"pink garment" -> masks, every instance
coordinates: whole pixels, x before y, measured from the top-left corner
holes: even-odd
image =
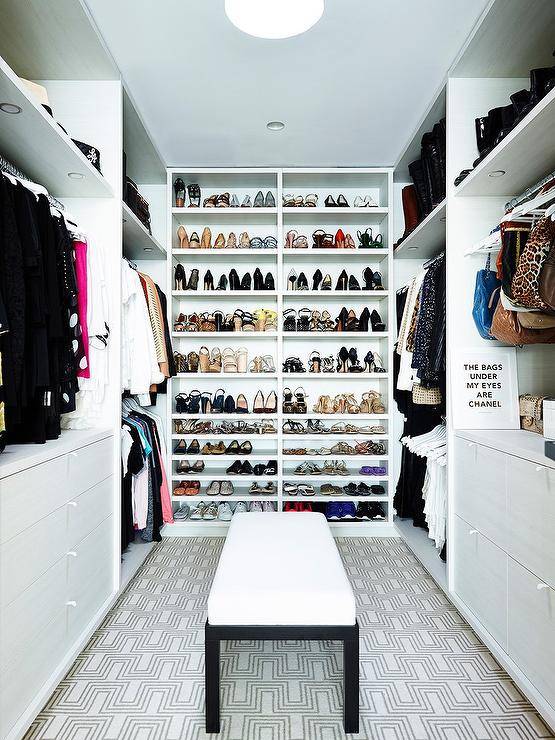
[[[75,241],[73,244],[75,256],[75,268],[78,292],[78,316],[82,334],[82,340],[84,352],[84,359],[82,359],[77,372],[77,377],[90,378],[89,353],[89,339],[87,321],[87,306],[88,302],[87,285],[87,244],[81,241]]]
[[[165,465],[160,452],[157,441],[155,442],[157,446],[157,451],[160,461],[160,465],[162,473],[162,482],[160,488],[160,494],[163,519],[164,523],[174,523],[173,514],[173,510],[169,488],[165,469]]]

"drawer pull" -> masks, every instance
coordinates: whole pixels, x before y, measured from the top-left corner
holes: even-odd
[[[471,535],[475,535],[479,533],[478,530],[474,529],[470,530],[469,530],[468,534]]]
[[[75,551],[68,551],[65,556],[72,557],[76,558],[77,556],[77,552]]]
[[[78,504],[76,501],[69,501],[67,505],[75,508],[79,505]]]
[[[75,608],[77,606],[77,602],[73,600],[66,602],[66,606]]]
[[[540,591],[550,588],[548,584],[541,582],[537,584],[537,590]]]

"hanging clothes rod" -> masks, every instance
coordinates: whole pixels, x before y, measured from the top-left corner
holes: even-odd
[[[506,204],[505,209],[507,211],[516,209],[519,205],[526,205],[526,202],[532,199],[536,193],[548,183],[555,180],[555,171],[553,171],[532,186],[528,188],[522,193],[514,198]]]
[[[33,179],[23,172],[0,153],[0,170],[1,170],[19,179],[33,182]],[[64,205],[53,196],[48,194],[48,199],[51,205],[61,211],[65,210]]]

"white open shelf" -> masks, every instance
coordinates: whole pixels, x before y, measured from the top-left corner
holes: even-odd
[[[124,201],[122,204],[122,222],[123,244],[123,255],[132,260],[147,260],[164,259],[166,255],[166,250],[149,232]]]
[[[428,259],[436,256],[445,248],[446,238],[446,199],[444,199],[411,233],[394,251],[393,255],[394,259]]]
[[[21,110],[19,114],[10,114],[0,111],[0,150],[7,159],[38,183],[43,184],[54,197],[97,197],[108,198],[113,196],[113,191],[109,183],[93,166],[45,109],[34,100],[24,87],[19,78],[4,60],[0,57],[0,101],[18,106]]]

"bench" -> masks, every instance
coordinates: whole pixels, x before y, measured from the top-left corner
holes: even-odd
[[[359,725],[359,629],[357,621],[354,595],[325,517],[318,513],[237,513],[232,519],[208,599],[208,616],[205,628],[206,733],[220,732],[220,640],[330,640],[343,642],[344,704],[344,729],[346,733],[357,733]]]

